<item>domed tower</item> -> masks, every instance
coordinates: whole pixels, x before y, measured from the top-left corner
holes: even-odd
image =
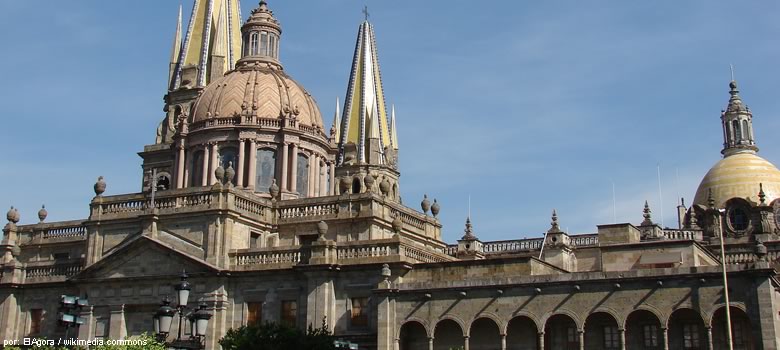
[[[366,18],[359,27],[351,71],[342,115],[335,115],[332,136],[338,147],[336,175],[339,179],[338,193],[355,193],[372,192],[379,193],[392,200],[399,201],[398,143],[396,132],[395,112],[394,108],[388,113],[382,81],[373,26],[368,20],[367,11]]]
[[[692,208],[687,215],[688,224],[694,223],[703,227],[707,225],[707,215],[717,215],[718,219],[709,218],[709,225],[722,225],[727,236],[738,237],[745,236],[749,233],[772,233],[775,225],[771,208],[771,203],[780,196],[780,172],[773,164],[757,155],[758,149],[755,142],[752,120],[752,112],[743,102],[739,94],[736,81],[730,81],[730,97],[727,107],[721,114],[724,141],[722,153],[723,158],[714,165],[703,178],[697,190]],[[725,209],[725,215],[721,218],[717,209]],[[718,232],[710,232],[714,237]]]
[[[174,184],[176,188],[209,186],[217,182],[215,171],[220,165],[225,169],[232,165],[236,173],[230,181],[236,186],[263,196],[270,196],[270,189],[275,182],[282,199],[321,196],[331,194],[330,170],[333,166],[334,153],[325,134],[319,108],[311,95],[285,72],[279,57],[282,28],[265,1],[261,2],[240,29],[243,43],[242,57],[235,63],[235,68],[208,84],[194,103],[190,114],[179,118],[180,126],[175,134],[176,162]]]

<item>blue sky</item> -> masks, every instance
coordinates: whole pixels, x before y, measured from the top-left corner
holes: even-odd
[[[701,177],[720,158],[721,138],[719,116],[728,99],[729,63],[734,63],[743,98],[753,111],[759,154],[775,164],[780,160],[780,139],[773,135],[779,128],[780,3],[773,1],[518,1],[358,1],[268,1],[282,23],[281,59],[287,71],[316,97],[329,128],[337,96],[343,99],[362,8],[367,3],[375,28],[387,100],[396,105],[404,203],[417,209],[424,193],[441,201],[445,240],[452,242],[461,236],[470,194],[475,232],[483,241],[537,236],[549,227],[550,210],[557,208],[562,228],[574,233],[595,232],[597,224],[613,223],[612,183],[615,187],[617,222],[640,223],[643,200],[649,200],[656,220],[674,227],[677,195],[691,200]],[[171,44],[179,0],[118,1],[92,0],[72,1],[0,0],[0,147],[4,152],[0,175],[0,206],[18,206],[24,223],[37,222],[36,211],[46,203],[50,221],[86,218],[96,176],[106,176],[109,195],[139,191],[141,181],[140,158],[135,154],[154,140],[156,126],[161,119]],[[659,204],[657,169],[660,164],[664,205]],[[242,4],[245,15],[257,3],[245,0]]]

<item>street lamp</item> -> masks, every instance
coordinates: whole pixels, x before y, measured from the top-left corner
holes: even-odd
[[[88,301],[86,297],[80,298],[77,296],[61,295],[60,300],[60,308],[61,310],[58,316],[58,321],[65,326],[65,340],[69,339],[69,332],[70,328],[74,328],[84,324],[85,322],[84,318],[77,315],[76,312],[80,311],[83,307],[88,306]]]
[[[153,316],[153,327],[159,341],[165,342],[169,334],[173,318],[178,312],[179,317],[178,334],[176,339],[167,345],[169,348],[178,349],[203,349],[202,338],[205,337],[208,321],[212,315],[207,311],[205,302],[201,302],[199,309],[185,316],[185,312],[189,298],[191,289],[191,284],[187,281],[188,275],[183,271],[181,275],[181,280],[173,287],[176,291],[177,303],[175,307],[171,306],[171,301],[167,295],[163,300],[161,306]],[[186,316],[189,319],[192,327],[191,337],[188,339],[182,339],[182,331],[183,321]]]

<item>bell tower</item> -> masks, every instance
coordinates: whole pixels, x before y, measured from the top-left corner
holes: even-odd
[[[748,107],[744,104],[740,96],[736,81],[732,80],[729,85],[731,87],[729,92],[731,96],[726,110],[722,111],[721,117],[722,123],[724,143],[724,147],[721,152],[724,157],[739,153],[755,153],[759,150],[755,143],[752,120],[752,113]]]

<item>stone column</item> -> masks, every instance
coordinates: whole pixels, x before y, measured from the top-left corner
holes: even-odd
[[[399,350],[400,348],[400,339],[396,338],[395,340],[394,338],[394,345],[393,349],[395,350]]]
[[[204,147],[203,159],[202,160],[203,165],[202,174],[201,186],[207,186],[209,182],[208,183],[209,175],[209,167],[210,153],[209,146],[207,143]]]
[[[183,179],[183,188],[184,188],[196,185],[195,184],[191,184],[189,183],[190,179],[190,172],[191,160],[192,156],[190,155],[194,152],[186,152],[185,150],[185,159],[184,163],[185,165],[182,169],[184,181]],[[199,171],[199,169],[195,169],[192,171]]]
[[[246,159],[245,158],[245,139],[239,139],[239,150],[237,164],[233,165],[236,167],[236,187],[245,187],[244,182],[244,172]]]
[[[319,155],[315,155],[314,167],[313,192],[313,196],[320,196],[320,180],[321,176],[320,157]]]
[[[257,149],[256,142],[253,138],[249,143],[249,155],[248,160],[246,165],[248,168],[248,175],[246,181],[246,187],[251,190],[255,191],[256,177]],[[266,191],[269,189],[265,189]]]
[[[539,332],[538,335],[538,350],[544,350],[545,346],[544,341],[545,336],[544,338],[545,333],[543,332]]]
[[[212,144],[211,157],[209,173],[209,185],[212,185],[222,180],[221,179],[217,179],[215,174],[215,170],[220,166],[219,161],[218,145],[215,143]]]
[[[178,145],[178,150],[176,158],[176,188],[178,189],[184,187],[184,180],[185,158],[185,151],[183,145]]]
[[[95,321],[94,314],[94,306],[90,305],[80,311],[80,316],[84,318],[86,322],[82,325],[78,327],[78,333],[77,335],[78,339],[94,339]]]
[[[335,176],[335,168],[334,163],[330,163],[330,194],[335,196],[336,192],[336,184],[337,182]]]
[[[669,330],[665,327],[663,328],[662,329],[662,336],[663,346],[664,350],[669,350],[668,331]]]
[[[429,337],[428,340],[428,346],[429,350],[434,350],[434,337]]]
[[[713,342],[712,327],[710,326],[706,326],[707,338],[708,346],[708,350],[713,350]]]
[[[470,348],[469,340],[469,336],[464,336],[464,350],[469,350]]]
[[[506,339],[507,335],[505,334],[500,334],[501,342],[501,350],[506,350],[507,348],[506,343]]]
[[[324,196],[328,195],[327,182],[327,161],[326,163],[325,158],[324,156],[321,162],[318,166],[319,171],[320,175],[319,177],[320,179],[319,184],[320,182],[320,189],[319,194],[320,196]]]
[[[584,330],[580,330],[579,332],[578,330],[579,340],[579,348],[580,350],[584,350],[585,349],[584,338],[584,334],[585,334]]]
[[[291,164],[290,169],[290,188],[289,188],[291,192],[297,192],[297,171],[298,171],[297,167],[298,147],[294,142],[291,146],[291,151],[290,160]]]
[[[288,165],[288,144],[283,142],[282,146],[282,150],[281,154],[279,172],[281,179],[281,185],[280,187],[282,191],[288,190],[287,181],[289,176]]]
[[[625,329],[623,328],[619,328],[620,344],[620,349],[622,350],[626,350],[626,342]]]
[[[316,160],[316,156],[313,152],[308,159],[309,167],[308,174],[309,172],[308,180],[307,193],[307,197],[312,197],[315,193],[314,191],[316,179],[316,175],[314,173]]]

